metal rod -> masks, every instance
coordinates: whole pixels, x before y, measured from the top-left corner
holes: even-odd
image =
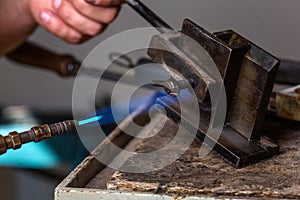
[[[137,12],[146,20],[159,31],[162,33],[170,32],[170,30],[175,30],[163,20],[151,10],[144,4],[141,1],[137,0],[126,0],[126,3],[131,7]]]

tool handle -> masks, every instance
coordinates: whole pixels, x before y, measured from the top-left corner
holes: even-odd
[[[76,75],[78,71],[80,66],[80,62],[79,62],[71,56],[69,55],[60,55],[49,51],[32,43],[26,42],[24,44],[12,52],[7,55],[8,58],[14,61],[15,61],[29,65],[47,69],[57,72],[59,75],[64,76],[72,76]]]

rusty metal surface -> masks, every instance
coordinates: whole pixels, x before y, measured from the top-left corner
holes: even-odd
[[[194,87],[195,93],[200,102],[203,102],[207,97],[208,86],[207,83],[212,85],[216,84],[216,80],[212,77],[194,62],[193,60],[186,56],[187,55],[178,48],[177,42],[180,37],[181,33],[167,33],[155,36],[154,36],[151,41],[148,53],[154,62],[162,64],[162,66],[175,80],[180,81],[184,77],[188,80],[193,80],[196,84]],[[180,74],[176,73],[177,70]]]
[[[228,125],[248,139],[251,140],[259,138],[261,135],[261,129],[264,119],[274,83],[279,66],[280,61],[272,55],[240,35],[232,31],[222,31],[214,34],[219,38],[231,45],[240,43],[240,41],[246,41],[251,47],[245,56],[241,66],[240,73],[234,95],[232,104],[229,108],[229,114],[227,122]]]
[[[283,118],[284,118],[292,120],[300,121],[300,85],[285,89],[281,91],[277,92],[276,97],[276,109],[277,115]]]
[[[190,82],[194,89],[200,103],[208,100],[208,83],[212,86],[218,81],[215,75],[216,71],[210,69],[211,65],[207,57],[209,54],[215,63],[221,74],[221,76],[224,80],[224,84],[226,88],[228,105],[230,105],[236,82],[238,78],[241,62],[249,47],[248,44],[242,41],[238,44],[229,45],[215,37],[215,36],[191,21],[186,19],[183,24],[181,34],[174,32],[158,35],[153,37],[149,46],[150,46],[148,53],[151,58],[156,62],[162,64],[171,76],[175,76],[170,69],[173,69],[177,71]],[[206,52],[202,52],[204,51],[198,48],[200,44]]]
[[[203,47],[204,49],[210,56],[212,58],[218,69],[225,87],[227,99],[227,103],[228,107],[230,106],[236,86],[240,71],[243,59],[249,48],[248,42],[244,40],[240,40],[235,43],[229,44],[215,36],[214,34],[210,33],[202,27],[191,21],[192,20],[185,19],[183,23],[182,29],[182,33],[190,37]],[[208,68],[212,66],[205,66],[205,57],[201,51],[200,51],[198,46],[192,45],[187,38],[183,36],[179,40],[178,45],[183,52],[190,58],[195,62],[211,76],[217,79],[215,70]]]
[[[182,156],[171,165],[161,170],[144,174],[138,174],[115,172],[111,179],[107,184],[108,189],[120,191],[151,192],[151,193],[184,196],[203,195],[216,196],[270,198],[300,198],[300,172],[299,168],[300,162],[300,129],[299,124],[290,123],[288,122],[284,123],[271,121],[267,121],[264,128],[264,132],[281,145],[281,154],[272,158],[250,166],[240,169],[236,169],[227,164],[214,153],[209,154],[208,156],[202,159],[198,156],[201,145],[200,141],[195,141],[183,156]],[[164,134],[160,134],[150,139],[146,139],[137,145],[136,152],[148,152],[160,146],[168,143],[168,137],[172,139],[174,131],[170,131],[175,124],[168,122],[168,128],[164,130]],[[134,163],[129,159],[124,165],[137,165],[141,167],[144,163]]]

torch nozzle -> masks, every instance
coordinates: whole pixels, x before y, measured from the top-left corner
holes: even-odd
[[[22,145],[31,142],[39,142],[57,135],[63,134],[75,131],[76,127],[79,123],[75,120],[67,120],[69,121],[65,121],[53,124],[46,124],[38,126],[32,128],[28,131],[22,132],[23,133],[13,132],[9,133],[9,135],[5,136],[0,135],[0,155],[6,153],[8,149],[13,149],[15,150],[21,148]]]

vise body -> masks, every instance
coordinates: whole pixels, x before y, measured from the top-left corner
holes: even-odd
[[[230,30],[218,32],[212,34],[186,18],[183,24],[181,33],[170,32],[157,35],[152,38],[148,52],[153,61],[161,64],[166,71],[170,73],[171,79],[164,81],[154,81],[153,85],[164,87],[166,92],[174,96],[178,96],[181,90],[186,89],[185,85],[189,84],[197,98],[200,112],[200,123],[196,126],[192,123],[184,123],[186,129],[197,129],[197,137],[203,141],[205,137],[206,144],[215,150],[218,154],[235,167],[240,167],[274,155],[279,152],[279,147],[266,137],[261,132],[269,100],[280,63],[278,59],[237,33]],[[218,112],[213,112],[214,106],[211,97],[211,88],[219,84],[224,85],[226,93],[225,99],[218,99],[218,101],[225,101],[227,107],[221,135],[217,138],[210,136],[207,132]],[[165,108],[168,117],[178,123],[182,120],[179,102],[174,103],[171,96],[166,96],[158,99],[157,102]],[[211,67],[211,62],[216,66],[218,74]],[[197,114],[192,109],[190,114]]]

